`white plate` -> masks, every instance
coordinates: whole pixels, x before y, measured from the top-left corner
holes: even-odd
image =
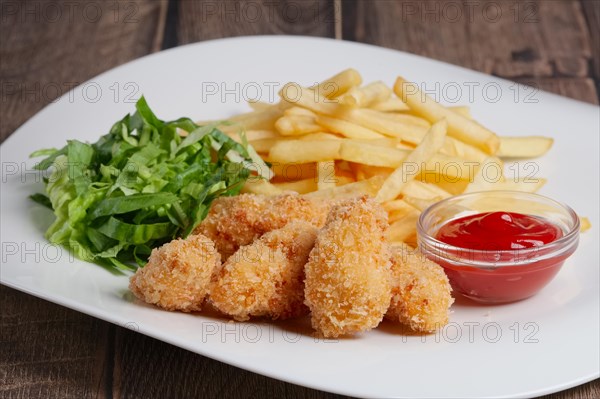
[[[373,46],[315,38],[270,36],[219,40],[180,47],[136,60],[103,74],[73,90],[37,114],[2,144],[1,230],[2,234],[1,283],[198,353],[261,374],[313,388],[355,396],[380,397],[449,397],[530,396],[559,391],[599,377],[599,214],[599,108],[551,94],[527,90],[512,83],[444,63]],[[477,306],[461,300],[454,307],[450,325],[440,334],[423,337],[401,335],[390,323],[352,339],[325,341],[312,338],[305,322],[283,324],[255,323],[224,323],[222,319],[209,316],[164,312],[134,301],[127,289],[128,278],[114,275],[97,266],[72,259],[66,252],[47,243],[42,234],[51,219],[50,213],[27,199],[28,195],[42,190],[41,176],[32,171],[28,154],[39,148],[60,147],[70,138],[95,141],[112,123],[134,109],[134,101],[143,93],[160,118],[169,119],[185,115],[200,119],[223,118],[248,108],[243,99],[262,91],[261,99],[268,100],[284,82],[295,81],[308,85],[350,66],[360,70],[366,82],[381,79],[391,85],[398,74],[417,82],[425,82],[428,90],[441,94],[446,101],[470,105],[474,116],[497,132],[508,135],[545,134],[557,139],[549,154],[528,167],[539,168],[536,175],[550,178],[541,192],[571,205],[576,211],[589,217],[594,227],[582,236],[579,249],[551,284],[533,298],[519,303],[490,307]],[[533,171],[522,163],[521,172]]]

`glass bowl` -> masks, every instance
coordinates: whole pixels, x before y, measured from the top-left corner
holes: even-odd
[[[546,197],[537,194],[511,191],[488,191],[458,195],[445,199],[427,208],[421,215],[417,224],[418,244],[423,254],[443,267],[454,290],[466,297],[482,303],[502,303],[522,300],[535,294],[550,282],[560,269],[565,261],[578,247],[580,222],[576,213],[568,206]],[[507,250],[480,250],[463,248],[450,245],[436,239],[436,235],[441,226],[455,219],[475,214],[495,211],[519,213],[539,217],[562,229],[563,236],[554,241],[537,247]]]

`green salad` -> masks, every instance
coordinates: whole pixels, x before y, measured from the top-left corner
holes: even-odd
[[[216,125],[199,126],[187,117],[168,122],[158,119],[143,97],[136,104],[136,112],[115,123],[108,133],[92,144],[70,139],[64,148],[36,151],[31,157],[47,156],[35,168],[49,172],[45,181],[45,193],[31,196],[33,200],[52,209],[56,218],[45,234],[50,242],[66,247],[80,259],[98,263],[118,269],[134,269],[145,264],[151,249],[175,238],[188,236],[206,215],[212,201],[219,196],[237,195],[251,173],[252,166],[263,163],[245,140],[240,144],[221,132]]]

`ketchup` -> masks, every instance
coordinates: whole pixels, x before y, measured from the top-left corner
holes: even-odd
[[[557,226],[538,217],[510,212],[489,212],[467,216],[453,220],[441,227],[436,236],[438,240],[456,247],[479,250],[511,250],[538,247],[557,240],[563,235],[562,230]]]
[[[509,212],[491,212],[467,216],[452,220],[441,226],[436,235],[436,239],[457,249],[448,249],[452,255],[452,259],[443,257],[433,259],[443,267],[454,289],[473,300],[489,303],[510,302],[526,298],[534,294],[556,275],[566,258],[573,252],[574,248],[555,256],[549,256],[557,250],[543,246],[559,239],[564,235],[559,227],[539,217]],[[490,266],[484,268],[468,266],[472,262],[479,262]]]

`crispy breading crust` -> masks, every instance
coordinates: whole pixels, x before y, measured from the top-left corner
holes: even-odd
[[[233,197],[221,197],[215,200],[207,216],[200,225],[196,228],[195,233],[204,235],[214,241],[217,249],[221,253],[223,261],[227,260],[239,247],[249,244],[267,232],[284,227],[289,222],[295,220],[303,220],[321,228],[325,221],[330,205],[325,201],[307,198],[293,193],[269,197],[251,194],[243,194]]]
[[[326,224],[319,234],[305,269],[305,302],[312,312],[311,317],[313,328],[326,337],[336,337],[375,328],[379,324],[388,308],[391,296],[390,275],[390,252],[384,236],[387,225],[387,214],[379,204],[367,196],[342,202],[334,207],[328,216]]]
[[[442,267],[427,258],[422,254],[416,253],[409,247],[392,247],[392,300],[386,315],[387,319],[408,325],[412,330],[422,332],[431,332],[441,328],[448,323],[449,313],[449,308],[454,301],[451,295],[451,287],[448,279]]]
[[[212,273],[220,263],[220,254],[216,251],[213,241],[202,235],[193,235],[185,239],[174,240],[152,251],[146,266],[140,269],[131,277],[129,287],[136,297],[145,302],[156,305],[167,310],[178,310],[186,312],[200,311],[207,292]]]
[[[307,314],[309,309],[304,305],[304,267],[315,241],[318,229],[306,221],[293,221],[282,228],[265,233],[262,237],[249,245],[243,246],[225,262],[215,275],[210,290],[210,300],[217,309],[239,321],[246,321],[252,316],[264,316],[273,319],[285,319],[297,317]]]

